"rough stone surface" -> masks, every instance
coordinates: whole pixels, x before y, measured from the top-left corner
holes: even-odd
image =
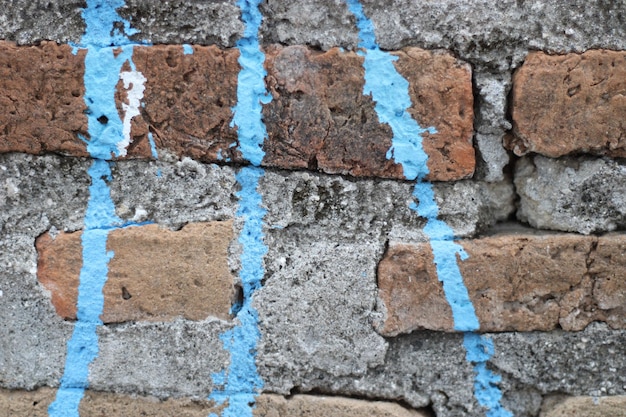
[[[418,411],[408,409],[393,403],[377,401],[368,401],[337,397],[329,397],[305,395],[295,395],[287,399],[277,395],[261,395],[257,400],[253,415],[257,417],[324,417],[328,416],[339,417],[360,417],[364,416],[379,417],[426,417],[426,415]]]
[[[85,5],[84,0],[63,0],[51,2],[47,0],[22,1],[8,0],[3,3],[3,10],[0,16],[0,39],[4,39],[17,42],[19,44],[31,44],[43,40],[51,40],[62,43],[78,42],[85,29],[85,24],[81,15],[82,9]]]
[[[174,415],[184,417],[205,417],[212,412],[218,413],[220,409],[207,400],[183,398],[160,400],[154,397],[138,396],[98,392],[87,390],[79,405],[79,413],[83,416],[116,416],[138,417],[142,416],[169,417]],[[14,417],[48,417],[48,406],[54,401],[57,391],[49,388],[41,388],[35,391],[12,391],[0,389],[0,415]]]
[[[476,91],[475,104],[477,111],[475,123],[476,134],[474,140],[477,153],[477,164],[474,178],[492,182],[504,180],[505,176],[503,171],[510,161],[509,155],[503,146],[503,141],[506,136],[506,132],[511,128],[511,124],[506,113],[508,106],[508,96],[511,84],[511,78],[509,72],[493,73],[479,67],[474,73],[474,82]]]
[[[150,0],[126,0],[124,6],[117,10],[121,16],[131,22],[131,26],[140,32],[129,37],[133,40],[144,43],[159,44],[198,44],[205,45],[214,44],[224,47],[232,47],[243,34],[244,25],[241,19],[241,11],[234,0],[213,0],[209,2],[189,0],[172,0],[156,3]]]
[[[386,180],[356,179],[337,176],[315,175],[305,172],[275,172],[267,171],[261,183],[265,204],[269,210],[265,220],[269,234],[287,234],[294,237],[328,239],[336,242],[373,241],[382,244],[388,239],[411,241],[424,241],[428,238],[423,232],[424,220],[408,207],[414,200],[411,183]],[[505,220],[514,210],[514,192],[510,183],[479,183],[462,181],[453,183],[438,183],[434,185],[436,201],[440,208],[440,217],[450,225],[458,237],[469,237],[488,229],[498,221]]]
[[[75,56],[70,45],[58,45],[52,42],[44,42],[38,47],[16,47],[13,43],[0,41],[0,106],[3,110],[0,114],[0,152],[20,152],[35,153],[54,152],[82,156],[87,156],[86,144],[78,138],[79,134],[87,137],[87,118],[85,114],[86,107],[83,97],[85,89],[83,83],[84,63],[85,51],[79,51]]]
[[[240,69],[237,61],[239,54],[237,49],[222,50],[213,45],[208,47],[193,46],[193,54],[184,55],[182,46],[172,45],[159,45],[148,47],[134,47],[133,60],[137,68],[146,78],[144,97],[142,101],[145,105],[142,110],[141,117],[134,118],[132,133],[134,144],[142,142],[146,144],[149,131],[153,136],[157,149],[166,149],[180,157],[185,156],[205,162],[215,162],[221,159],[228,160],[241,160],[239,153],[235,148],[237,137],[236,128],[230,126],[232,110],[237,101],[237,75]],[[150,148],[145,155],[149,156]]]
[[[469,256],[466,260],[457,262],[480,323],[480,332],[505,331],[550,331],[560,327],[568,331],[582,330],[592,321],[606,321],[613,328],[626,328],[626,280],[620,277],[625,265],[620,251],[626,246],[626,236],[618,235],[598,238],[563,234],[542,235],[528,233],[524,234],[493,236],[479,239],[458,241]],[[378,267],[378,280],[379,296],[383,304],[378,307],[385,315],[385,320],[377,325],[379,330],[385,337],[420,329],[453,331],[452,314],[437,275],[431,249],[428,244],[413,245],[391,244]]]
[[[536,228],[569,231],[587,234],[623,229],[626,224],[626,168],[621,162],[605,159],[591,159],[587,157],[551,159],[540,156],[522,158],[516,165],[515,174],[515,185],[520,199],[517,214],[518,219]]]
[[[179,231],[171,231],[151,225],[112,230],[108,236],[107,249],[115,254],[108,264],[108,279],[103,289],[104,307],[101,317],[104,323],[145,320],[154,321],[167,321],[179,316],[191,320],[201,320],[210,316],[228,320],[231,306],[234,300],[233,278],[228,267],[228,248],[233,236],[232,222],[190,223]],[[76,319],[76,303],[82,259],[81,233],[61,233],[54,238],[48,233],[38,238],[36,243],[39,255],[37,272],[39,281],[51,294],[51,300],[58,314],[65,319]]]
[[[587,153],[617,157],[626,157],[626,141],[624,137],[626,112],[626,52],[602,50],[592,50],[581,54],[551,55],[541,52],[530,53],[522,66],[514,75],[511,109],[515,133],[515,137],[508,145],[518,156],[532,152],[554,158],[575,153]]]
[[[292,378],[294,373],[307,372],[316,369],[325,370],[334,376],[357,375],[365,373],[369,367],[383,365],[387,344],[371,327],[371,316],[375,301],[375,264],[380,252],[379,246],[365,242],[328,244],[322,241],[305,239],[290,240],[285,236],[280,239],[270,238],[268,258],[274,261],[267,267],[272,271],[264,285],[255,295],[253,304],[259,313],[259,326],[261,333],[258,357],[262,374],[269,372],[268,378],[280,373],[286,378]]]
[[[626,417],[626,396],[612,396],[592,397],[588,396],[570,397],[555,396],[546,398],[542,407],[542,411],[539,417]]]
[[[503,405],[517,417],[536,417],[539,412],[542,394],[557,392],[569,395],[626,395],[625,357],[626,351],[626,331],[609,331],[605,325],[593,323],[582,332],[522,332],[493,334],[495,354],[487,364],[487,368],[502,375],[503,379],[498,385],[503,392]],[[474,373],[470,364],[466,362],[462,335],[437,332],[419,331],[387,340],[389,344],[384,365],[372,368],[364,375],[336,376],[324,369],[312,368],[294,373],[263,374],[266,379],[266,389],[287,393],[295,387],[298,392],[311,391],[382,399],[386,398],[400,400],[416,408],[430,405],[438,417],[467,416],[484,416],[486,411],[476,403],[473,394]],[[601,360],[597,358],[611,358],[611,360]]]
[[[553,331],[547,333],[539,332],[501,333],[493,335],[495,354],[490,361],[490,365],[509,378],[525,385],[534,387],[541,393],[560,393],[570,395],[584,395],[597,396],[626,394],[626,336],[626,330],[610,331],[605,324],[592,323],[584,331],[578,332]]]
[[[158,323],[139,322],[99,327],[97,331],[99,343],[98,356],[89,367],[89,388],[98,391],[152,395],[163,399],[172,397],[189,396],[205,398],[217,387],[213,382],[213,374],[228,369],[230,361],[230,353],[224,349],[220,335],[231,328],[232,324],[210,318],[208,320],[197,322],[178,320],[172,322]]]

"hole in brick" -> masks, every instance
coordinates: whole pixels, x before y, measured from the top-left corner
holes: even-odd
[[[133,297],[132,296],[126,288],[127,287],[122,287],[122,297],[124,300],[128,300]]]
[[[109,119],[108,118],[107,116],[103,115],[97,118],[98,122],[99,122],[104,125],[105,124],[107,124]]]
[[[235,315],[239,314],[238,313],[241,309],[243,305],[244,298],[243,289],[240,285],[236,285],[235,288],[235,292],[233,304],[231,308],[231,314]]]

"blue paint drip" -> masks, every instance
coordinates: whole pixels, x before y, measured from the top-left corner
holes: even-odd
[[[82,16],[86,24],[86,29],[85,33],[81,39],[81,45],[97,47],[101,48],[105,47],[127,45],[132,43],[127,37],[139,32],[130,26],[130,22],[126,21],[117,13],[117,9],[122,7],[126,4],[124,0],[87,0],[87,8],[83,9]],[[123,31],[118,30],[119,23],[123,26]]]
[[[241,69],[238,75],[238,82],[237,93],[238,101],[233,110],[234,116],[230,127],[236,126],[238,130],[239,142],[239,148],[244,159],[248,161],[255,166],[260,166],[265,153],[262,148],[263,143],[267,135],[266,129],[262,119],[262,105],[271,102],[271,97],[267,92],[264,79],[266,74],[263,64],[266,56],[261,52],[258,37],[258,31],[262,20],[262,16],[258,8],[261,0],[239,0],[237,4],[242,12],[242,19],[245,24],[244,37],[237,42],[237,46],[240,52],[239,62]]]
[[[479,404],[488,409],[487,413],[487,417],[513,417],[513,414],[500,405],[502,394],[496,384],[502,380],[500,376],[487,369],[486,363],[494,354],[493,341],[486,336],[470,332],[464,334],[464,346],[466,350],[466,360],[475,364],[474,369],[476,374],[474,388],[475,395]]]
[[[183,44],[183,54],[185,55],[189,55],[193,54],[193,49],[191,45],[187,44]]]
[[[263,219],[267,211],[262,208],[262,195],[256,190],[265,171],[260,167],[264,154],[262,144],[268,135],[262,118],[262,103],[268,103],[271,99],[266,90],[264,80],[266,73],[263,65],[265,57],[259,46],[258,31],[263,17],[258,8],[260,0],[239,0],[237,4],[240,8],[245,26],[244,37],[237,42],[240,53],[239,61],[241,68],[238,77],[238,102],[232,110],[234,115],[231,125],[238,127],[238,139],[239,149],[244,159],[250,162],[252,166],[242,168],[235,178],[242,188],[237,194],[239,201],[237,216],[243,217],[244,225],[238,240],[242,247],[240,278],[243,289],[243,301],[234,305],[231,310],[239,321],[238,325],[220,336],[224,346],[231,354],[230,365],[227,372],[222,372],[212,375],[214,384],[223,388],[210,394],[210,398],[221,404],[228,400],[228,404],[222,412],[222,417],[251,417],[256,397],[263,387],[263,382],[257,371],[256,364],[256,349],[260,334],[258,326],[258,313],[252,305],[253,293],[261,287],[264,274],[263,258],[268,251],[263,241]],[[217,156],[221,158],[221,149]],[[214,413],[210,417],[217,417]]]
[[[475,364],[475,395],[479,404],[487,408],[487,417],[512,417],[511,413],[504,409],[499,402],[502,395],[496,385],[500,377],[487,370],[486,363],[493,353],[493,345],[490,340],[472,332],[479,329],[479,322],[458,266],[458,258],[465,260],[468,256],[461,246],[454,242],[454,232],[445,222],[438,219],[439,209],[436,202],[432,185],[424,180],[429,171],[427,165],[428,156],[423,149],[422,136],[423,132],[436,133],[434,128],[422,128],[408,113],[411,103],[408,91],[408,82],[398,73],[393,64],[397,58],[381,50],[376,42],[373,23],[365,15],[362,6],[358,0],[346,0],[349,10],[356,16],[359,33],[359,47],[364,49],[358,53],[364,57],[365,81],[364,94],[370,94],[375,102],[375,109],[381,122],[389,124],[393,133],[392,145],[387,154],[388,159],[392,158],[403,167],[404,176],[408,179],[417,181],[413,193],[418,202],[409,207],[427,220],[424,232],[429,238],[433,252],[438,278],[443,284],[444,293],[453,313],[455,331],[465,331],[465,346],[467,353],[467,360]]]
[[[107,238],[110,229],[122,223],[115,214],[115,210],[106,180],[110,179],[110,167],[106,161],[96,158],[88,172],[91,178],[90,195],[85,218],[85,229],[82,235],[82,247],[83,265],[80,272],[77,305],[77,319],[72,336],[67,344],[66,364],[60,387],[55,400],[48,408],[49,417],[77,417],[79,404],[88,385],[88,366],[96,357],[98,352],[97,327],[102,324],[100,317],[104,302],[102,290],[107,278],[109,261],[114,254],[106,249]]]
[[[240,200],[237,215],[244,219],[244,225],[238,241],[242,246],[240,279],[243,287],[243,301],[236,316],[240,324],[220,336],[225,348],[232,354],[228,373],[217,373],[213,375],[214,384],[224,386],[223,390],[214,391],[209,398],[221,404],[228,399],[228,405],[223,412],[223,417],[241,417],[252,416],[252,409],[257,393],[263,388],[263,382],[258,374],[256,366],[256,346],[261,334],[258,328],[258,313],[252,305],[252,297],[254,292],[261,287],[264,271],[262,260],[268,250],[263,241],[263,219],[267,211],[262,208],[262,198],[257,190],[259,181],[264,173],[263,168],[253,167],[245,167],[237,174],[236,179],[242,188],[237,194]]]
[[[89,47],[85,59],[85,72],[84,76],[85,92],[84,100],[88,108],[88,125],[89,139],[87,139],[87,150],[92,157],[100,159],[109,159],[120,154],[117,145],[123,136],[123,123],[119,115],[114,98],[116,87],[119,81],[119,74],[124,63],[132,60],[133,45],[121,47],[116,57],[113,51],[114,47],[100,48]]]
[[[158,159],[158,154],[156,146],[152,132],[149,132],[148,134],[148,138],[151,151],[151,153],[154,159]]]
[[[115,213],[115,209],[107,182],[111,180],[111,172],[108,160],[119,153],[117,143],[123,140],[123,125],[115,104],[115,91],[122,65],[128,61],[134,70],[132,59],[132,46],[126,36],[138,32],[117,14],[116,9],[124,5],[124,0],[89,0],[82,14],[87,28],[79,46],[74,48],[75,53],[79,47],[86,47],[84,84],[85,88],[85,102],[89,110],[88,117],[89,138],[82,138],[87,144],[87,149],[94,160],[88,172],[91,179],[90,194],[85,217],[85,228],[81,238],[83,265],[80,272],[77,302],[77,319],[72,336],[68,342],[65,368],[55,400],[48,408],[49,417],[79,417],[78,408],[88,384],[89,365],[97,357],[98,349],[97,327],[103,323],[100,319],[104,303],[103,288],[108,276],[108,264],[114,253],[106,249],[109,230],[125,226]],[[124,32],[115,27],[115,22],[120,22]],[[114,53],[114,46],[120,47]]]

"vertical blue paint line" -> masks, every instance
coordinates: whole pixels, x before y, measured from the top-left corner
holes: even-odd
[[[47,409],[50,417],[78,417],[80,402],[88,385],[89,366],[98,354],[97,327],[103,324],[100,318],[104,303],[103,288],[108,276],[108,263],[114,254],[106,249],[109,230],[123,226],[122,221],[116,216],[107,181],[111,180],[109,160],[125,151],[119,144],[124,140],[123,125],[115,103],[115,92],[123,64],[128,61],[133,69],[132,56],[133,47],[126,36],[137,32],[115,10],[124,5],[124,0],[87,0],[87,6],[82,13],[87,29],[77,48],[86,48],[84,83],[85,87],[84,99],[88,110],[88,128],[89,138],[82,138],[87,144],[87,150],[94,161],[88,171],[91,181],[85,219],[85,227],[81,238],[83,266],[80,270],[77,303],[77,321],[67,347],[65,368],[55,400]],[[116,22],[122,23],[123,33],[114,26]]]
[[[264,154],[262,146],[267,134],[262,117],[262,104],[271,101],[265,86],[266,71],[263,66],[265,56],[259,45],[258,32],[262,19],[258,6],[261,0],[238,0],[237,5],[241,8],[242,19],[245,25],[244,36],[236,43],[240,53],[239,62],[241,69],[238,75],[237,103],[233,110],[233,118],[232,125],[237,127],[239,149],[244,159],[250,162],[252,166],[242,168],[235,178],[242,188],[237,194],[239,201],[237,215],[243,219],[244,223],[238,240],[242,247],[240,278],[243,289],[243,300],[241,304],[233,306],[232,310],[239,322],[235,327],[221,335],[224,348],[230,352],[231,358],[228,369],[213,375],[214,384],[223,388],[210,394],[210,398],[221,404],[227,401],[227,406],[222,412],[222,417],[251,417],[256,397],[263,387],[263,382],[256,368],[256,349],[260,334],[258,326],[258,313],[252,305],[253,293],[261,287],[264,274],[263,258],[267,252],[267,248],[263,241],[263,221],[266,211],[262,206],[262,197],[258,190],[259,182],[265,171],[260,167]]]
[[[493,354],[493,343],[489,338],[474,333],[479,327],[479,322],[458,266],[458,258],[464,260],[468,256],[461,246],[454,242],[454,232],[445,222],[438,219],[439,211],[435,198],[432,184],[424,180],[428,172],[427,162],[428,156],[422,147],[422,134],[426,132],[435,133],[435,128],[422,128],[408,113],[411,103],[408,91],[408,82],[398,73],[393,64],[397,58],[381,50],[376,42],[374,27],[371,21],[365,14],[362,6],[358,0],[346,0],[349,10],[356,18],[359,31],[359,54],[364,57],[365,80],[364,94],[371,95],[375,103],[375,109],[381,122],[389,124],[393,132],[392,145],[387,154],[387,159],[393,159],[402,165],[404,174],[407,179],[417,181],[413,193],[418,202],[409,207],[427,220],[424,232],[429,238],[434,257],[438,278],[442,282],[445,295],[452,311],[455,330],[464,332],[464,346],[466,350],[466,360],[474,364],[475,378],[474,391],[478,403],[487,409],[487,417],[512,417],[512,414],[500,405],[501,393],[496,385],[501,379],[486,368],[486,363]]]

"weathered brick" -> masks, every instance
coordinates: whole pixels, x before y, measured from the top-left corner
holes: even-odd
[[[18,47],[9,42],[0,41],[0,152],[23,152],[35,154],[51,152],[82,156],[87,156],[85,143],[78,138],[78,133],[87,136],[87,118],[85,114],[86,107],[83,97],[85,90],[83,82],[85,51],[78,51],[77,55],[72,54],[72,47],[68,45],[58,45],[53,42],[42,42],[40,46]]]
[[[588,396],[568,397],[549,397],[545,399],[539,417],[626,417],[626,396],[620,396],[592,397]]]
[[[336,48],[324,53],[314,51],[302,46],[280,47],[274,46],[267,49],[267,85],[274,99],[263,110],[269,137],[264,147],[266,152],[264,165],[285,168],[307,168],[330,173],[397,178],[403,178],[402,167],[386,157],[393,135],[389,126],[379,122],[372,97],[363,95],[364,77],[363,58],[355,53],[342,51]],[[429,156],[430,179],[444,181],[464,178],[472,175],[475,163],[474,150],[472,146],[473,124],[473,102],[470,67],[447,54],[430,52],[415,48],[407,48],[394,53],[398,70],[410,83],[410,94],[413,106],[408,110],[422,126],[434,126],[438,133],[424,136],[424,147]]]
[[[304,395],[294,395],[288,399],[277,395],[262,395],[257,398],[256,407],[253,412],[254,417],[323,417],[327,416],[340,417],[360,417],[364,416],[377,417],[426,417],[426,415],[418,411],[405,408],[397,404],[389,402],[359,400],[347,398]]]
[[[457,262],[480,323],[480,331],[548,331],[560,327],[566,330],[580,330],[593,321],[604,321],[614,328],[626,328],[626,281],[623,274],[626,258],[622,253],[626,246],[626,235],[612,235],[600,237],[559,234],[541,235],[517,234],[458,241],[470,258]],[[437,276],[430,245],[424,243],[415,245],[391,244],[378,268],[379,297],[384,304],[385,320],[376,326],[382,335],[391,336],[419,329],[453,331],[451,311]]]
[[[364,79],[363,56],[336,48],[322,53],[303,46],[267,46],[266,50],[267,84],[273,100],[264,106],[263,113],[269,136],[263,146],[265,153],[262,166],[292,169],[311,169],[329,173],[396,178],[403,178],[402,167],[386,157],[393,136],[389,125],[379,123],[372,98],[363,94]],[[240,68],[237,49],[222,50],[214,46],[193,46],[193,54],[184,54],[180,45],[135,46],[133,54],[133,63],[146,79],[141,111],[131,122],[131,142],[128,148],[128,158],[151,158],[148,135],[152,134],[158,149],[205,162],[229,161],[243,162],[237,147],[237,127],[232,125],[232,109],[237,101],[237,81]],[[54,152],[77,156],[87,156],[85,143],[80,137],[88,138],[83,79],[86,49],[79,49],[75,55],[69,46],[46,42],[38,47],[19,47],[7,42],[0,42],[0,92],[0,101],[8,111],[0,115],[0,152],[24,152],[36,154]],[[466,178],[473,174],[475,159],[472,143],[473,127],[473,102],[470,67],[446,53],[407,48],[393,53],[399,58],[395,63],[398,70],[409,82],[409,93],[413,104],[409,111],[422,126],[437,128],[437,134],[424,134],[423,146],[429,155],[429,180],[445,181]],[[123,83],[119,81],[115,98],[121,117],[127,96]],[[131,69],[127,62],[122,70]]]
[[[188,224],[179,231],[172,231],[153,225],[117,229],[110,232],[106,247],[115,254],[109,263],[108,279],[104,287],[104,310],[101,317],[104,323],[137,320],[170,320],[180,316],[192,320],[201,320],[211,316],[227,320],[234,296],[233,278],[227,263],[228,247],[233,237],[232,221]],[[47,233],[38,238],[36,244],[39,256],[38,265],[38,280],[51,293],[51,300],[58,314],[67,319],[75,319],[79,275],[82,264],[81,232],[61,233],[54,238]]]
[[[85,416],[138,417],[142,416],[165,417],[175,416],[188,417],[205,417],[211,413],[219,413],[222,407],[216,407],[211,401],[185,398],[174,398],[163,400],[153,397],[132,396],[120,394],[86,391],[84,396],[79,406],[79,415]],[[15,417],[48,417],[48,406],[55,400],[56,390],[49,388],[41,388],[35,391],[12,390],[0,389],[0,416]]]
[[[237,141],[237,128],[230,126],[232,118],[232,109],[237,103],[237,79],[240,67],[237,61],[239,54],[237,49],[222,50],[214,46],[193,46],[193,54],[184,55],[181,45],[159,45],[148,47],[134,47],[133,60],[137,68],[146,78],[143,102],[145,106],[140,117],[135,117],[132,129],[132,134],[135,140],[146,141],[148,130],[152,133],[158,149],[166,149],[180,157],[185,156],[205,162],[217,162],[220,158],[241,161],[240,154],[235,146]]]
[[[626,157],[626,121],[626,51],[592,50],[581,54],[551,55],[541,52],[532,52],[514,76],[511,108],[515,134],[506,145],[518,155],[534,152],[553,158],[576,153],[588,153],[618,157]]]

